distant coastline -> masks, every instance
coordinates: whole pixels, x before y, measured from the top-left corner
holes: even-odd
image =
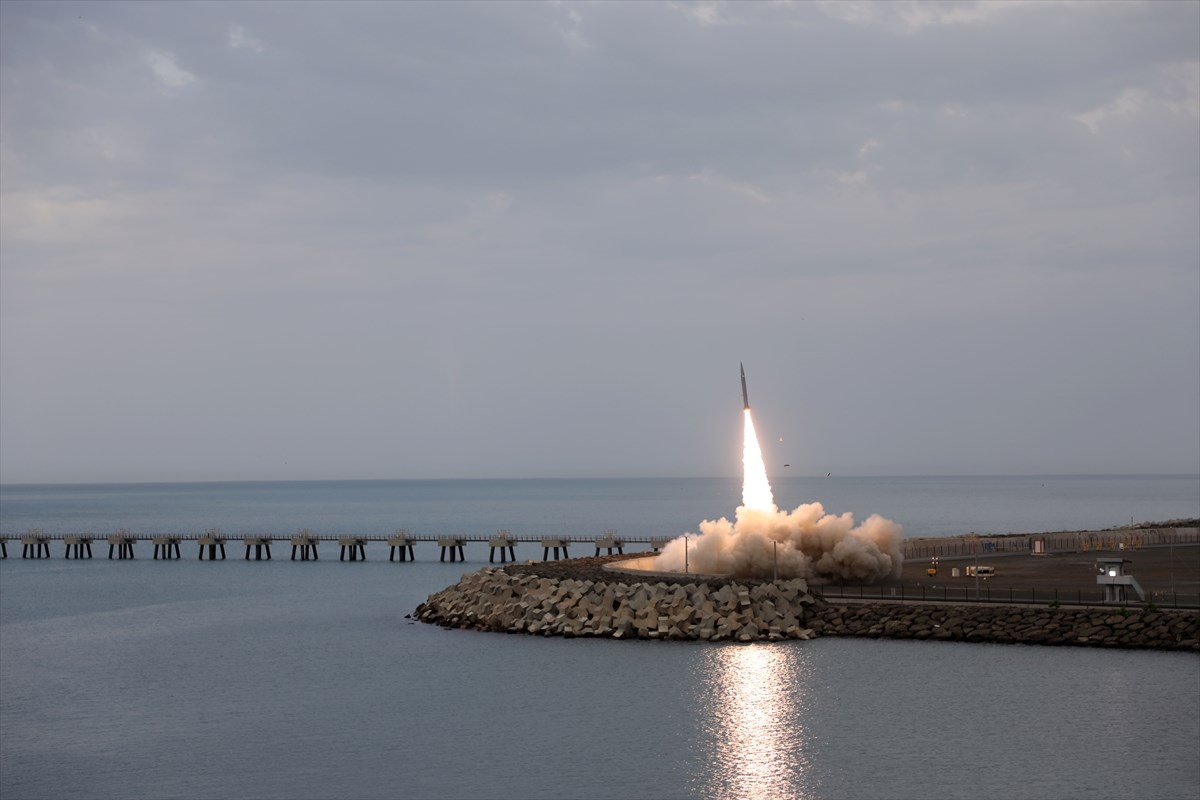
[[[402,528],[419,535],[463,534],[484,537],[504,528],[524,536],[591,536],[610,529],[629,537],[674,537],[697,529],[701,520],[732,516],[742,500],[740,480],[733,478],[559,479],[457,479],[106,484],[0,484],[0,532],[14,537],[36,527],[50,532],[110,534],[122,528],[143,533],[196,534],[215,527],[227,534],[289,535],[306,528],[322,534],[386,534]],[[858,521],[876,513],[902,524],[906,540],[974,533],[984,535],[1114,528],[1151,520],[1200,517],[1200,475],[1161,477],[1022,477],[880,478],[834,477],[774,479],[775,500],[782,509],[819,501],[829,514],[853,513]]]
[[[0,482],[0,488],[182,486],[289,485],[427,483],[618,482],[729,481],[741,486],[742,476],[697,475],[693,476],[563,476],[467,477],[299,478],[274,479],[268,478],[147,480],[69,480],[65,481],[25,480]],[[1065,480],[1142,479],[1194,479],[1200,484],[1200,472],[1155,472],[1151,473],[983,473],[961,474],[909,474],[901,475],[848,473],[828,476],[821,473],[770,475],[771,481],[846,479],[861,480],[918,481],[933,479],[942,480],[1045,479]]]

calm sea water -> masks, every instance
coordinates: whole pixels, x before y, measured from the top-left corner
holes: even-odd
[[[321,533],[388,533],[400,527],[419,534],[459,533],[485,536],[500,528],[527,535],[595,534],[610,528],[628,536],[673,536],[696,530],[699,520],[730,516],[740,503],[741,479],[617,479],[609,480],[475,480],[292,482],[101,485],[0,485],[0,532],[14,535],[36,526],[50,532],[110,533],[122,527],[141,533],[196,533],[215,526],[228,533],[291,533],[304,526]],[[976,533],[1034,532],[1104,528],[1141,521],[1200,516],[1200,476],[1039,476],[1025,477],[773,478],[776,503],[787,508],[818,500],[829,513],[852,512],[859,520],[875,512],[901,523],[909,536],[937,536]]]
[[[171,561],[62,560],[0,560],[0,798],[22,798],[729,797],[878,798],[1195,798],[1200,796],[1200,659],[1192,655],[942,643],[833,640],[749,646],[549,639],[443,630],[403,619],[429,593],[457,580],[464,567],[433,561],[433,549],[419,550],[417,563],[388,563],[385,550],[368,548],[368,562],[338,562],[327,546],[321,562],[243,561],[234,547],[226,562]],[[2,527],[107,531],[114,527],[189,531],[206,526],[286,532],[303,525],[332,532],[410,527],[415,531],[594,530],[617,526],[630,533],[649,508],[663,508],[655,526],[692,513],[691,501],[714,492],[701,517],[738,494],[724,482],[661,481],[645,492],[632,481],[494,482],[211,485],[163,487],[5,487]],[[1108,506],[1116,518],[1086,518],[1082,498],[1066,516],[1039,524],[1018,508],[999,531],[1113,525],[1127,517],[1138,486],[1161,503],[1144,516],[1195,516],[1195,482],[1166,491],[1152,479],[1046,480],[1060,498],[1085,489],[1127,497]],[[839,496],[865,504],[830,507],[865,513],[905,495],[920,509],[957,495],[951,486],[914,491],[925,479],[905,479],[894,486]],[[974,488],[959,508],[992,508],[1001,495],[1034,497],[1041,479],[1012,479],[1023,488],[985,489],[998,479],[965,479]],[[487,550],[468,546],[466,570],[482,565]],[[929,514],[917,518],[926,529],[950,531]]]

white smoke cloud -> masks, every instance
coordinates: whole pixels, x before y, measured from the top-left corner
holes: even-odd
[[[828,515],[820,503],[808,503],[789,512],[773,507],[767,510],[742,506],[737,509],[734,522],[724,518],[700,522],[698,534],[687,534],[687,568],[690,572],[728,574],[739,577],[769,578],[775,573],[780,578],[820,578],[841,583],[872,583],[899,576],[903,561],[901,546],[903,531],[901,525],[875,514],[856,526],[852,514]],[[682,572],[685,567],[685,536],[668,542],[654,563],[656,570]]]
[[[856,527],[852,514],[828,515],[820,503],[802,504],[790,513],[776,507],[748,402],[743,411],[743,504],[737,508],[734,522],[724,518],[700,522],[700,535],[686,534],[669,542],[653,563],[658,571],[728,574],[744,578],[820,578],[841,583],[872,583],[899,576],[903,561],[901,546],[903,531],[900,525],[874,514]],[[741,380],[745,394],[744,369]]]

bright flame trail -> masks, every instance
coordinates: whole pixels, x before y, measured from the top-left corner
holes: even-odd
[[[776,508],[752,418],[750,409],[748,407],[743,410],[744,416],[743,466],[744,470],[742,498],[744,507],[761,511],[774,512]]]

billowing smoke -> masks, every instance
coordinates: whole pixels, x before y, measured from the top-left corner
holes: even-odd
[[[729,574],[740,577],[819,578],[841,583],[872,583],[899,576],[903,561],[901,546],[903,532],[900,525],[874,514],[857,526],[851,513],[827,514],[819,502],[804,504],[791,511],[777,509],[768,483],[749,408],[744,409],[745,420],[743,505],[737,508],[733,522],[725,518],[700,522],[698,535],[691,533],[668,542],[654,563],[657,570],[670,571]]]
[[[822,578],[841,583],[870,583],[899,576],[903,560],[901,550],[902,526],[875,514],[856,526],[852,514],[828,515],[820,503],[808,503],[788,512],[773,507],[767,510],[738,507],[734,522],[724,518],[700,522],[698,534],[687,534],[687,569],[692,572],[730,574],[740,577]],[[668,542],[654,563],[657,570],[682,572],[685,568],[684,536]]]

